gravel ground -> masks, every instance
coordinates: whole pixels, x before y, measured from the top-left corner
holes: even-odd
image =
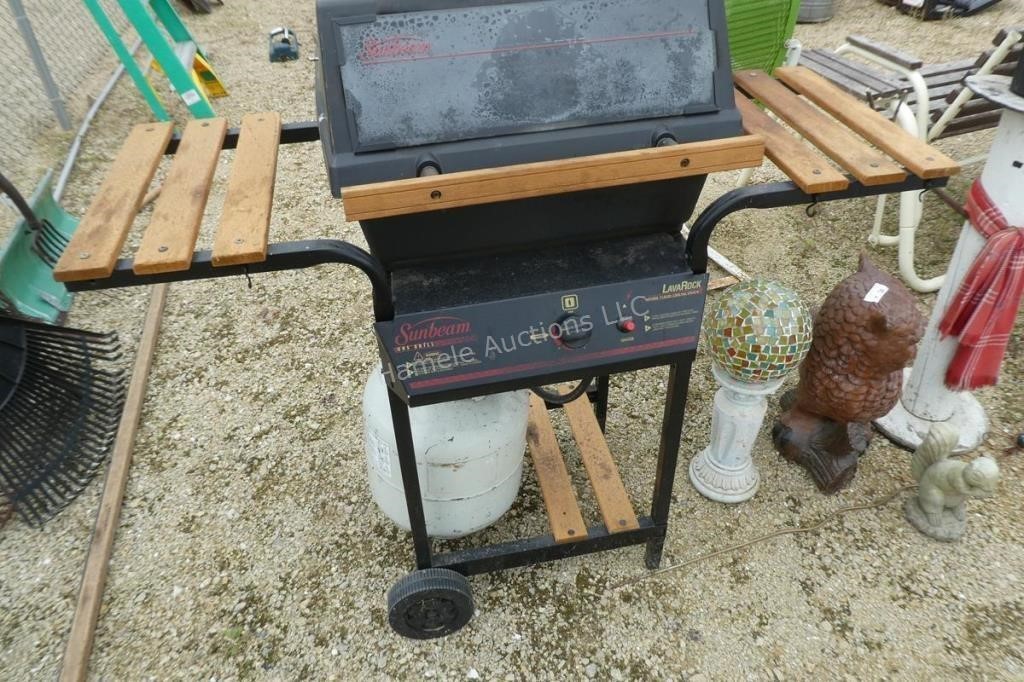
[[[1005,479],[996,499],[969,505],[969,534],[956,546],[924,539],[902,519],[902,498],[872,510],[846,514],[818,532],[785,536],[645,580],[641,547],[472,579],[479,612],[465,630],[440,642],[410,643],[387,627],[383,595],[411,567],[411,543],[374,508],[365,479],[359,397],[374,357],[367,283],[356,272],[336,268],[236,280],[172,285],[91,662],[96,679],[280,679],[313,678],[557,679],[866,678],[1024,679],[1024,510],[1024,466],[1018,453],[1001,461]],[[100,491],[99,481],[42,532],[13,521],[0,531],[0,678],[52,678],[59,667]],[[812,525],[836,509],[877,500],[910,481],[908,454],[876,437],[852,488],[833,497],[820,496],[803,473],[774,455],[765,430],[754,451],[764,481],[756,499],[734,508],[710,503],[695,493],[680,465],[665,564],[680,562],[783,528]],[[290,121],[313,116],[313,2],[236,1],[190,22],[233,95],[216,106],[235,123],[247,111],[278,110]],[[720,226],[712,243],[749,271],[776,277],[815,304],[856,265],[873,214],[873,201],[859,200],[826,205],[811,219],[799,208],[737,214]],[[987,46],[999,27],[1022,21],[1024,0],[1009,0],[975,18],[924,25],[872,1],[840,0],[834,21],[797,30],[807,46],[834,46],[850,31],[895,44],[928,60],[972,56]],[[648,505],[665,374],[659,369],[614,379],[608,438],[638,509]],[[272,238],[327,236],[364,241],[326,189],[319,147],[308,145],[282,149]],[[131,84],[121,83],[94,126],[65,202],[80,214],[131,123],[149,118]],[[1001,386],[978,393],[993,423],[982,453],[1001,454],[1024,425],[1024,358],[1019,323]],[[148,294],[141,290],[79,296],[72,323],[121,332],[127,352],[137,343]],[[917,264],[927,276],[941,271],[951,252],[961,221],[929,198]],[[694,370],[683,448],[684,463],[707,442],[714,383],[703,354]],[[520,498],[505,520],[472,541],[487,542],[546,531],[536,481],[528,468]],[[296,63],[270,65],[266,59],[266,33],[282,23],[299,31],[304,57]],[[983,132],[940,145],[961,159],[984,152],[992,138]],[[569,454],[588,518],[598,517],[574,454]],[[710,181],[701,205],[730,188],[734,173]],[[217,216],[227,165],[224,161],[207,215]],[[980,169],[976,165],[951,184],[960,197]],[[895,272],[895,250],[873,252],[877,263]],[[755,180],[775,179],[778,171],[766,166]]]

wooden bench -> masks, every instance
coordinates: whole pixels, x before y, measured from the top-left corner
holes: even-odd
[[[172,123],[151,123],[136,126],[126,140],[55,269],[53,278],[64,283],[110,277],[114,269],[149,187],[172,137]],[[186,127],[134,259],[133,270],[138,276],[189,270],[228,125],[224,118],[191,120]],[[277,112],[246,115],[242,121],[222,214],[212,250],[213,265],[221,266],[259,263],[266,258],[281,122]]]
[[[930,141],[995,127],[1002,109],[984,98],[975,98],[963,83],[967,76],[978,74],[1011,75],[1021,56],[1024,27],[1001,30],[993,41],[993,47],[975,57],[937,64],[925,65],[923,61],[893,48],[859,36],[852,36],[836,51],[819,49],[804,51],[801,57],[801,64],[820,74],[851,94],[863,99],[876,109],[881,110],[901,101],[913,110],[918,108],[918,95],[909,77],[893,70],[884,71],[846,57],[848,51],[871,60],[883,68],[886,63],[920,75],[927,89],[926,119],[928,123],[925,133]]]

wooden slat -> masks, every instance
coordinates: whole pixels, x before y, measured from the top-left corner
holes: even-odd
[[[964,117],[958,117],[951,122],[943,132],[936,139],[940,139],[990,129],[996,127],[999,123],[1001,114],[1001,110],[997,110],[972,116]]]
[[[564,406],[565,412],[579,447],[581,458],[585,466],[607,529],[609,533],[616,533],[639,528],[639,524],[629,497],[592,408],[588,397],[584,395]]]
[[[733,276],[725,276],[727,277],[718,278],[710,281],[708,285],[708,291],[715,291],[728,288],[739,283],[739,279]]]
[[[809,64],[815,70],[821,72],[830,79],[836,79],[839,85],[857,96],[885,98],[895,96],[901,92],[911,90],[909,83],[901,83],[896,79],[891,79],[884,74],[874,70],[860,62],[853,62],[827,50],[813,50],[803,53],[801,60]]]
[[[555,161],[495,168],[363,185],[344,189],[343,195],[346,217],[350,220],[362,220],[417,213],[474,205],[691,176],[760,165],[763,157],[763,142],[753,135]]]
[[[744,129],[748,134],[757,134],[764,138],[766,156],[806,193],[813,194],[846,189],[849,185],[848,179],[829,164],[828,160],[798,140],[738,91],[735,94],[736,103],[742,117]]]
[[[560,544],[578,541],[587,537],[587,532],[569,476],[544,401],[536,396],[531,395],[529,424],[527,438],[538,481],[548,514],[550,526],[556,543]]]
[[[56,281],[67,282],[110,277],[127,236],[173,132],[173,124],[168,122],[143,124],[135,126],[122,146],[100,188],[86,212],[54,271]]]
[[[159,338],[168,289],[168,284],[158,284],[152,287],[150,301],[136,353],[134,365],[109,463],[81,580],[77,604],[67,642],[59,678],[60,682],[83,682],[86,678],[112,552],[133,457],[133,450],[148,386],[149,376]]]
[[[745,70],[734,73],[734,80],[740,88],[763,103],[788,124],[865,185],[870,186],[899,182],[906,179],[906,172],[883,155],[865,144],[851,132],[819,111],[762,71]],[[867,106],[858,102],[858,106]]]
[[[950,73],[960,73],[961,78],[966,72],[981,64],[975,59],[968,58],[951,62],[945,62],[937,64],[927,65],[919,70],[920,75],[927,80],[932,77],[936,77]],[[980,60],[983,64],[984,59]]]
[[[778,68],[774,75],[794,90],[816,104],[902,164],[917,176],[926,179],[951,176],[959,172],[959,165],[955,161],[927,143],[903,130],[900,126],[833,85],[824,78],[808,69],[798,66]]]
[[[908,70],[920,69],[924,63],[920,58],[898,50],[890,46],[872,40],[864,36],[851,35],[846,37],[846,42],[868,52],[899,65]]]
[[[1019,34],[1024,34],[1024,25],[1014,27],[1008,27],[1000,30],[992,43],[993,45],[998,46],[1009,36],[1009,32],[1012,31]]]
[[[238,144],[233,162],[221,220],[214,242],[212,261],[214,266],[236,265],[265,261],[267,252],[281,125],[279,113],[270,112],[246,115],[242,120]]]
[[[194,119],[188,123],[157,202],[149,225],[144,234],[132,268],[136,274],[152,274],[187,270],[191,263],[213,177],[227,128],[226,118]]]

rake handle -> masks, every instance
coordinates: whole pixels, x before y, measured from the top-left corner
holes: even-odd
[[[77,605],[64,656],[59,679],[63,682],[77,682],[85,680],[112,550],[132,459],[134,444],[166,300],[168,284],[160,284],[153,287],[148,310],[118,431],[80,587]]]

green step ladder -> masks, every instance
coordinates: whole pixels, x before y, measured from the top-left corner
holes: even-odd
[[[175,92],[180,96],[192,115],[197,118],[213,118],[215,114],[209,98],[225,96],[226,91],[210,65],[205,53],[195,40],[168,0],[118,0],[119,6],[153,57],[155,65],[167,78]],[[157,118],[162,121],[170,121],[171,117],[146,76],[136,63],[129,49],[124,43],[99,0],[82,0]]]
[[[65,211],[54,197],[52,189],[52,171],[48,171],[27,203],[35,217],[44,224],[41,234],[23,217],[18,220],[5,243],[0,249],[0,310],[49,323],[58,323],[64,318],[72,304],[72,296],[63,285],[53,279],[52,271],[57,259],[78,225],[78,219]]]

